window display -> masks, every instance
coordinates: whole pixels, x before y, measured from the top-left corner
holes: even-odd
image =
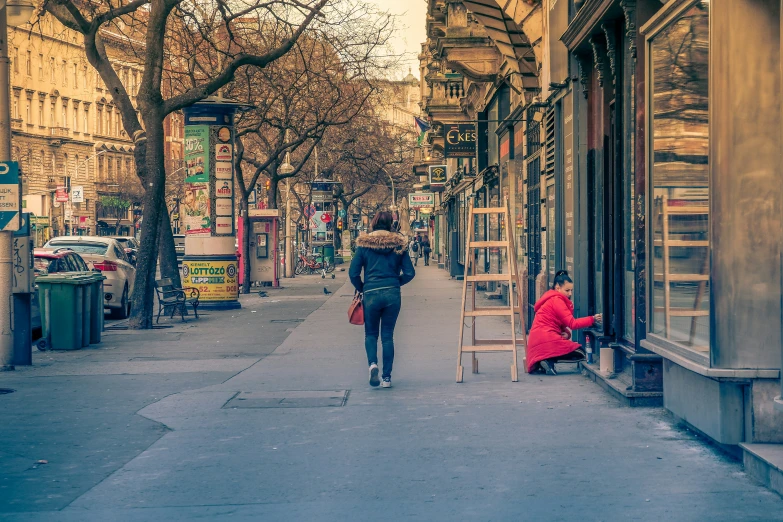
[[[709,352],[710,337],[709,238],[709,169],[708,86],[709,58],[709,1],[697,1],[650,38],[652,114],[651,202],[650,213],[652,237],[652,333],[700,352]]]

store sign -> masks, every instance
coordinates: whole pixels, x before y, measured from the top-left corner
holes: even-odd
[[[0,230],[5,231],[14,231],[18,230],[20,225],[19,220],[20,205],[19,186],[19,171],[17,162],[2,162],[0,165]]]
[[[71,186],[71,203],[84,203],[84,193],[83,186]]]
[[[230,162],[217,161],[215,165],[215,175],[216,179],[221,180],[229,180],[233,178],[233,174],[232,163]]]
[[[219,198],[215,200],[215,212],[217,216],[233,216],[233,202],[231,199]]]
[[[414,193],[409,195],[409,205],[411,209],[418,209],[426,207],[434,207],[434,193]]]
[[[215,148],[215,161],[228,161],[230,162],[233,158],[232,153],[232,146],[228,144],[218,144]]]
[[[182,269],[183,285],[197,288],[200,293],[199,301],[223,301],[236,299],[238,290],[238,270],[236,261],[183,261]]]
[[[429,166],[429,171],[430,185],[440,186],[445,184],[447,180],[447,165],[436,165],[434,166]]]
[[[69,197],[67,187],[63,186],[57,186],[55,194],[55,201],[59,203],[69,202]]]
[[[209,125],[190,125],[185,127],[184,151],[186,172],[185,183],[204,183],[209,181]]]
[[[233,227],[233,216],[227,217],[215,217],[215,235],[233,235],[234,230]]]
[[[221,198],[231,198],[233,195],[233,191],[232,182],[223,180],[225,181],[220,182],[216,182],[215,187],[215,191],[216,197]]]
[[[453,157],[476,157],[476,139],[477,135],[474,124],[454,124],[444,126],[444,155],[446,158]]]

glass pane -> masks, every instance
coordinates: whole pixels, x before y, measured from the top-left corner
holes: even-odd
[[[653,221],[653,332],[702,352],[709,352],[709,261],[708,68],[709,46],[709,1],[702,1],[687,10],[652,40],[653,82],[653,188],[651,214]]]

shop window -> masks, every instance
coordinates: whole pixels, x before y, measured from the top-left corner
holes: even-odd
[[[709,1],[688,2],[677,16],[649,36],[651,91],[651,194],[650,211],[652,243],[652,333],[700,352],[708,352],[710,341],[709,234],[708,91],[709,24]]]

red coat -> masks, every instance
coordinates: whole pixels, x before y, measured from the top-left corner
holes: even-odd
[[[536,314],[527,341],[526,359],[528,373],[532,370],[535,364],[542,360],[565,355],[581,347],[579,343],[563,338],[561,334],[568,328],[574,330],[594,326],[594,317],[587,317],[576,320],[573,316],[574,306],[570,299],[555,290],[548,290],[535,305]]]

